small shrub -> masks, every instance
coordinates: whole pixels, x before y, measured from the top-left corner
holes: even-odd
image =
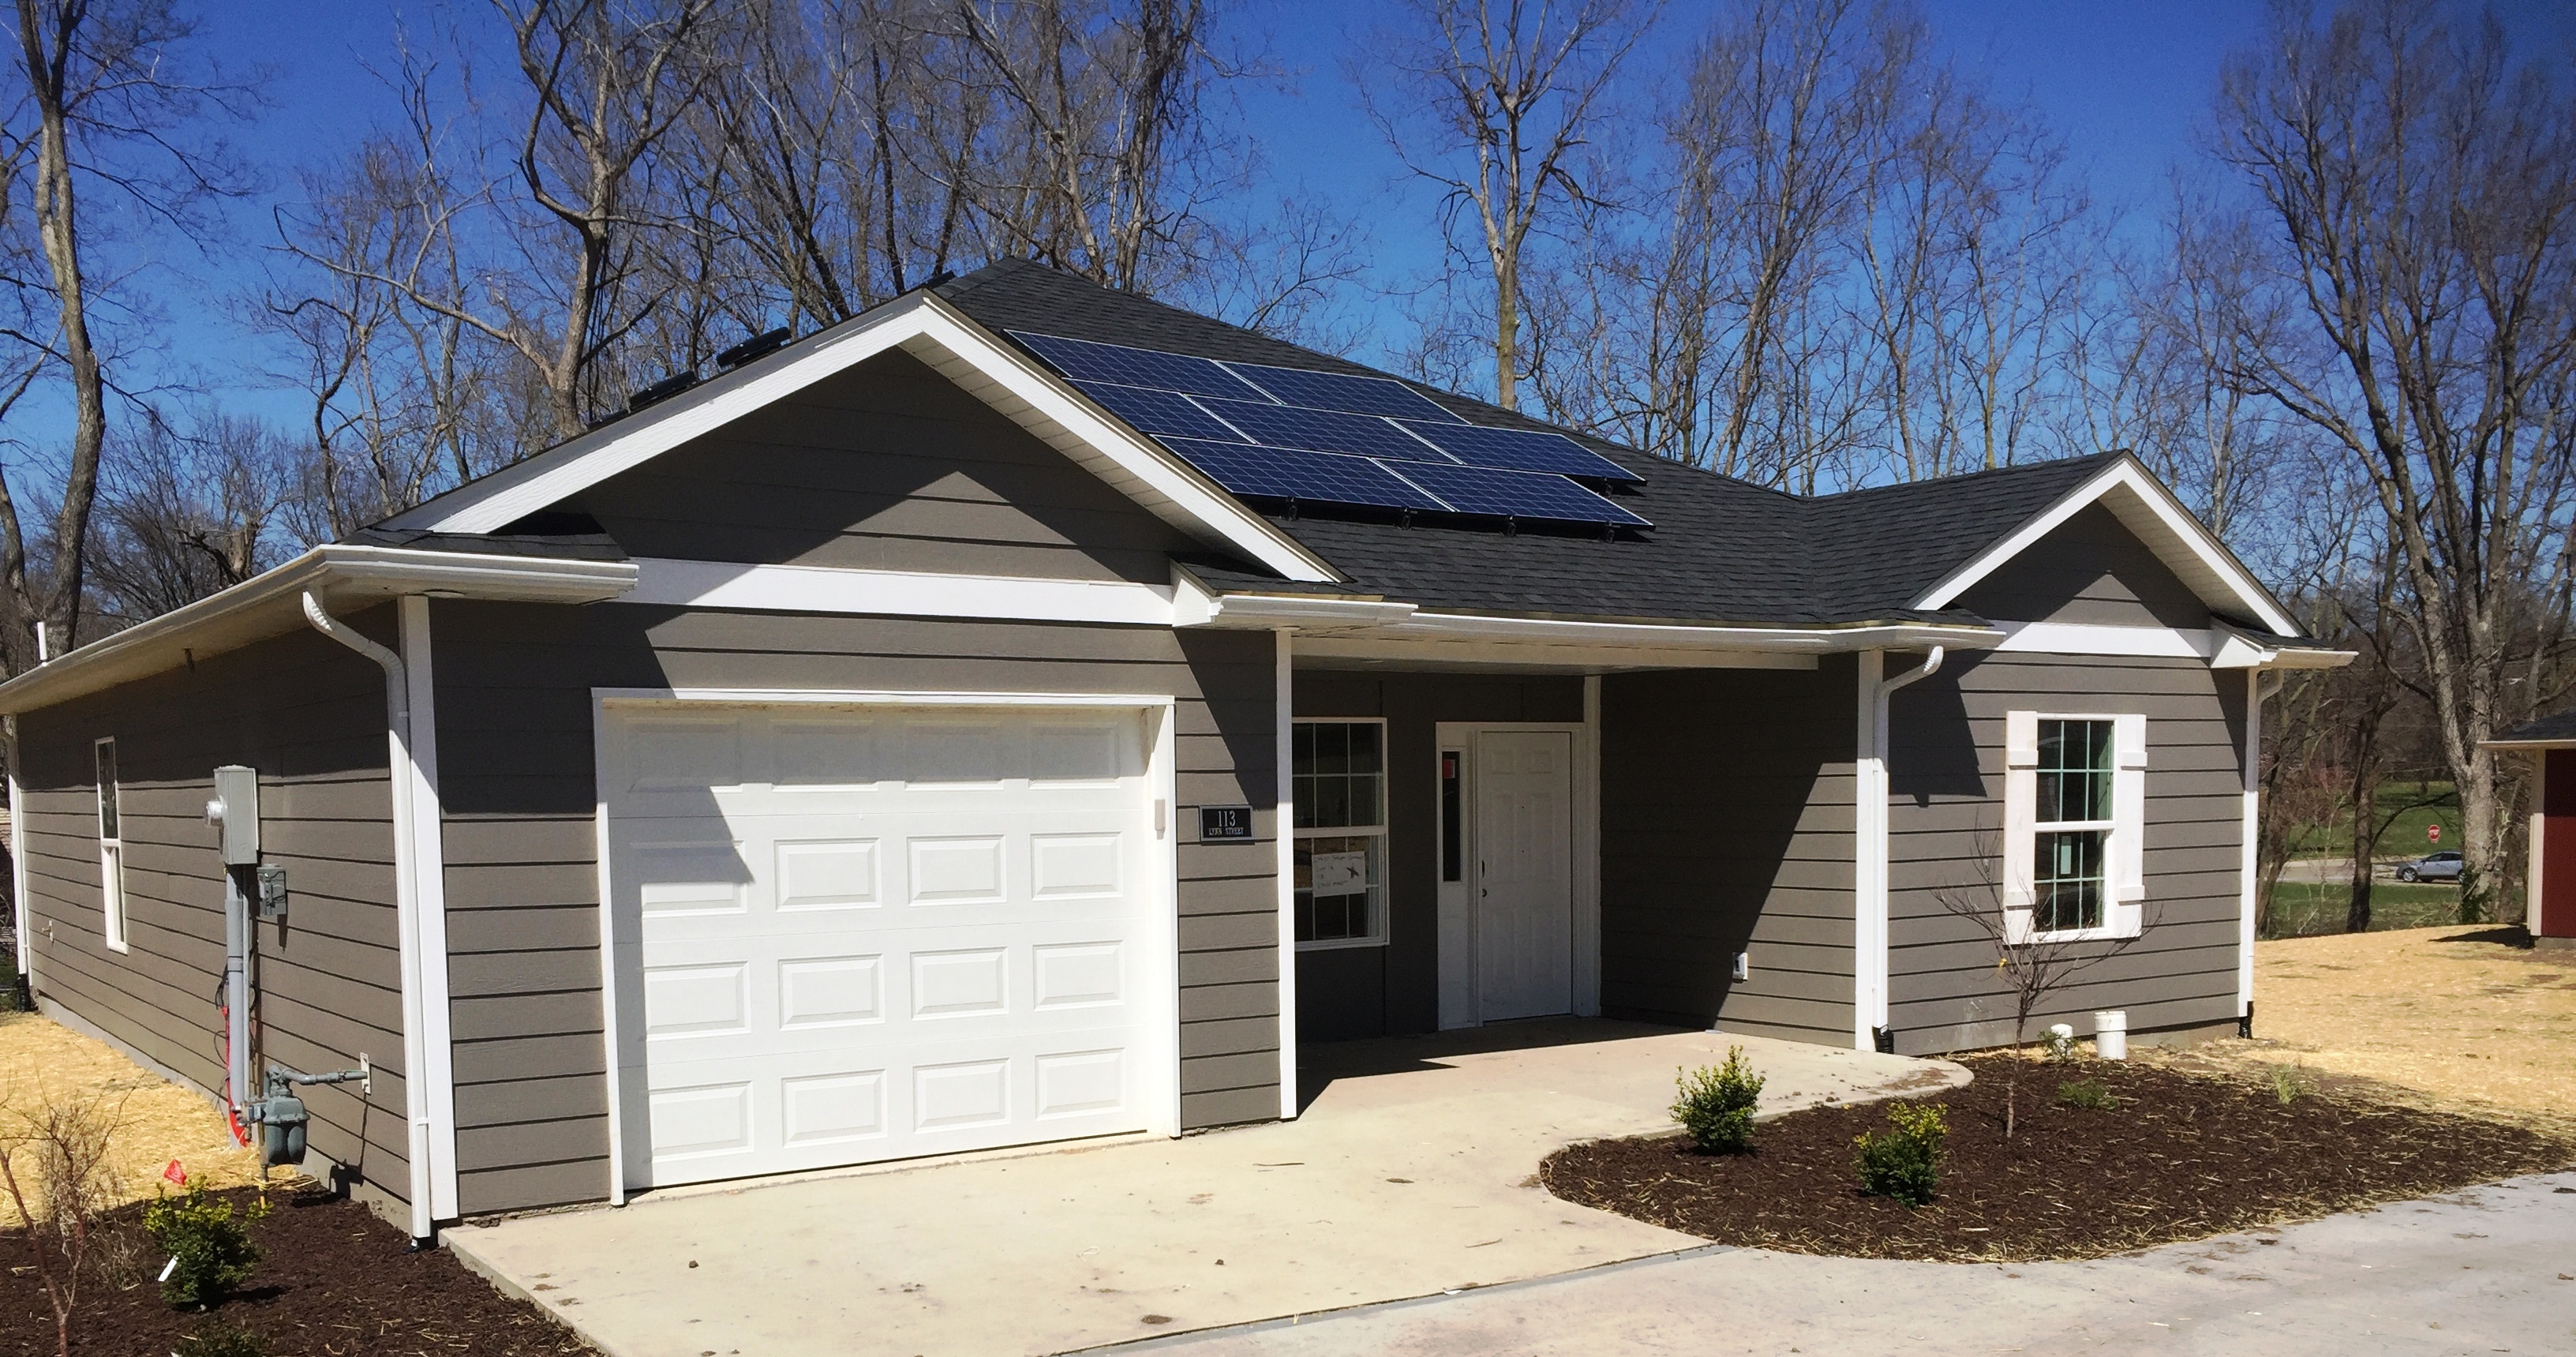
[[[2056,1063],[2067,1063],[2073,1061],[2076,1050],[2076,1041],[2073,1028],[2067,1024],[2059,1023],[2047,1028],[2043,1040],[2043,1051],[2047,1059]]]
[[[266,1350],[256,1336],[248,1330],[219,1320],[208,1320],[182,1338],[173,1357],[266,1357]]]
[[[2059,1084],[2057,1100],[2061,1105],[2092,1110],[2107,1110],[2117,1106],[2118,1101],[2105,1082],[2099,1079],[2079,1079]]]
[[[1740,1153],[1750,1148],[1753,1134],[1753,1116],[1766,1078],[1753,1072],[1740,1045],[1730,1047],[1723,1066],[1705,1067],[1687,1075],[1677,1072],[1678,1097],[1670,1113],[1681,1124],[1697,1148],[1704,1153]]]
[[[264,1197],[241,1211],[229,1200],[208,1195],[201,1187],[192,1187],[184,1197],[159,1199],[145,1209],[144,1226],[157,1247],[177,1261],[162,1286],[163,1297],[172,1304],[205,1307],[218,1303],[248,1279],[262,1255],[251,1238],[249,1226],[266,1217],[271,1207]]]
[[[1858,1136],[1860,1182],[1863,1193],[1893,1197],[1911,1208],[1927,1205],[1934,1199],[1946,1126],[1945,1111],[1938,1105],[1899,1103],[1888,1108],[1889,1129]]]
[[[2297,1068],[2277,1065],[2271,1068],[2272,1091],[2280,1105],[2288,1106],[2312,1090],[2304,1073]]]

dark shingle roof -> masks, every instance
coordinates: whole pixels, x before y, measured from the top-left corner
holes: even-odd
[[[2576,707],[2566,711],[2537,719],[2493,737],[2493,743],[2517,743],[2576,742]]]
[[[1819,498],[1788,495],[1578,434],[1569,435],[1645,478],[1620,501],[1654,522],[1653,531],[1617,539],[1544,529],[1511,534],[1426,520],[1412,525],[1353,517],[1273,517],[1273,522],[1350,577],[1350,587],[1432,607],[1521,614],[1797,625],[1910,620],[1974,620],[1964,613],[1917,614],[1907,607],[1943,578],[2122,455],[2109,453]],[[1004,261],[941,285],[939,295],[993,331],[1022,330],[1217,358],[1377,376],[1392,375],[1023,261]],[[1482,402],[1407,383],[1472,423],[1509,427],[1554,427]],[[1225,571],[1197,568],[1211,586],[1227,588]],[[1261,587],[1262,573],[1245,570],[1240,588]]]
[[[346,544],[538,559],[621,561],[630,559],[622,547],[605,532],[546,534],[518,533],[460,533],[429,530],[370,527],[355,530],[342,539]]]

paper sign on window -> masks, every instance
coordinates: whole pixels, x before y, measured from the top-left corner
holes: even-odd
[[[1317,897],[1357,894],[1366,890],[1367,853],[1363,852],[1318,853],[1311,856],[1311,891]]]

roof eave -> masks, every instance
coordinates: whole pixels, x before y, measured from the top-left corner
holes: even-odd
[[[409,595],[566,604],[597,602],[623,594],[636,582],[637,566],[627,561],[558,560],[328,543],[232,588],[81,646],[0,685],[0,714],[27,712],[304,627],[300,597],[310,591],[329,603],[378,600]]]

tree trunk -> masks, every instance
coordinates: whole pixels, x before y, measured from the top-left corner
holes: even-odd
[[[2345,929],[2349,933],[2366,933],[2371,925],[2374,854],[2376,835],[2376,792],[2378,779],[2374,775],[2356,779],[2351,821],[2352,827],[2350,890]]]

